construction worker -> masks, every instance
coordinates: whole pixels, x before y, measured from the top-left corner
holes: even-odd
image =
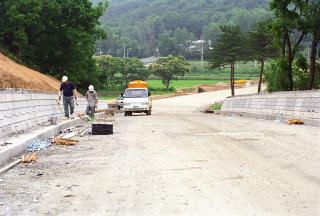
[[[77,104],[77,94],[75,86],[72,82],[69,81],[67,76],[63,76],[62,78],[62,82],[60,87],[59,96],[59,104],[61,100],[61,97],[63,97],[63,101],[64,109],[65,119],[69,119],[69,117],[72,119],[74,119],[74,114],[75,100]],[[70,107],[70,111],[69,109]]]
[[[90,85],[87,92],[85,96],[88,102],[86,110],[86,114],[92,118],[93,120],[94,116],[95,110],[97,108],[98,102],[97,92],[94,90],[94,86],[92,85]]]

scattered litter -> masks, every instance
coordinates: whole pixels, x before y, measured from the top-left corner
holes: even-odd
[[[20,163],[21,163],[21,159],[19,159],[13,162],[1,169],[0,170],[0,175],[6,172],[12,168],[16,165]]]
[[[59,138],[54,138],[54,143],[58,145],[62,145],[69,146],[75,145],[80,141],[76,140],[69,139]]]
[[[56,125],[57,123],[57,116],[53,116],[51,117],[50,117],[49,121],[51,125]]]
[[[62,131],[60,135],[57,137],[65,139],[70,139],[74,137],[79,136],[83,137],[85,134],[89,132],[90,126],[89,124],[81,124],[76,126],[70,127]]]
[[[69,194],[64,196],[66,198],[74,197],[76,195]]]
[[[1,141],[0,146],[6,146],[12,144],[12,143],[5,141],[3,142],[2,143]]]
[[[279,119],[274,120],[275,123],[281,123],[281,120]]]
[[[302,120],[298,119],[290,119],[289,121],[288,119],[288,124],[291,125],[303,125],[304,123]]]
[[[51,142],[49,141],[41,141],[38,139],[34,141],[32,141],[34,142],[27,147],[27,152],[38,152],[42,150],[46,150],[46,148],[48,148],[51,144]]]
[[[22,155],[21,162],[24,163],[30,163],[38,160],[38,155],[34,152],[30,155]]]

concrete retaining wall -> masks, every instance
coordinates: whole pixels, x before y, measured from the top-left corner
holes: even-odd
[[[285,92],[267,93],[261,94],[245,95],[227,98],[223,103],[222,112],[237,113],[249,114],[251,116],[264,116],[270,119],[270,117],[274,116],[283,117],[294,117],[304,119],[309,119],[320,120],[320,91],[319,90],[315,91],[307,91]]]
[[[63,104],[60,105],[61,109],[59,107],[56,100],[57,98],[57,94],[38,91],[15,89],[0,89],[0,137],[2,138],[14,134],[18,133],[38,127],[48,123],[51,117],[62,117],[61,108],[63,112]],[[79,106],[75,107],[75,112],[84,112],[86,108],[87,103],[85,97],[79,97],[78,102]],[[107,103],[100,103],[99,109],[103,109],[108,107]]]

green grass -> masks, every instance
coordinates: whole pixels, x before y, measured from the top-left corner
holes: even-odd
[[[211,109],[214,111],[220,111],[222,109],[222,105],[224,104],[217,102],[211,105]]]
[[[222,70],[217,69],[213,69],[209,68],[209,63],[207,62],[193,61],[189,61],[190,65],[191,73],[186,75],[183,79],[188,79],[192,80],[197,79],[202,79],[223,80],[229,80],[230,70],[229,68],[221,69]],[[248,62],[246,63],[242,63],[236,64],[235,69],[235,79],[257,79],[259,72],[258,64],[256,69],[254,66],[254,62]]]
[[[208,80],[183,80],[173,81],[171,85],[171,87],[176,88],[174,89],[190,88],[205,84],[215,84],[221,82],[220,80],[210,80],[206,79]],[[148,83],[151,88],[164,88],[164,85],[163,85],[161,80],[148,80]]]

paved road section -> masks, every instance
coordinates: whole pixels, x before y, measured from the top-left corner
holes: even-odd
[[[222,99],[229,94],[228,90],[154,101],[154,111],[152,116],[138,116],[126,117],[122,115],[116,116],[115,135],[106,137],[86,137],[76,146],[67,148],[55,147],[44,153],[36,164],[28,166],[20,165],[4,175],[0,176],[0,215],[97,215],[120,216],[171,216],[256,215],[320,215],[320,141],[319,128],[303,126],[291,126],[271,121],[263,121],[229,116],[203,115],[198,110],[200,106]],[[242,89],[242,93],[252,92],[256,89]]]

